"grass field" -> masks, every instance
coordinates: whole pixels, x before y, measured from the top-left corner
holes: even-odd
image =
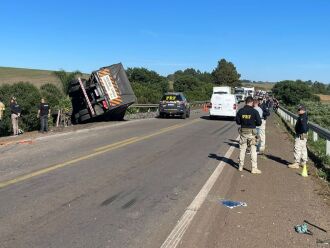
[[[251,83],[247,84],[243,84],[244,87],[250,87],[248,86],[255,87],[256,90],[263,90],[268,91],[272,90],[272,89],[275,84],[267,83]]]
[[[18,68],[4,67],[0,67],[0,85],[7,83],[11,84],[22,81],[26,82],[27,81],[39,87],[44,84],[49,83],[55,84],[59,84],[59,80],[53,75],[53,71],[45,70],[30,69]],[[84,73],[83,77],[88,77],[88,75]]]
[[[330,95],[326,95],[318,94],[318,95],[320,98],[321,102],[323,102],[330,103]]]

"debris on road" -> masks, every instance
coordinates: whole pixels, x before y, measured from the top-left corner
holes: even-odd
[[[297,233],[304,234],[313,235],[313,234],[308,228],[308,227],[307,223],[303,223],[302,225],[296,225],[294,228]]]
[[[317,239],[316,243],[319,244],[330,244],[330,239],[323,240]]]
[[[227,200],[222,200],[221,203],[225,206],[231,209],[234,209],[232,208],[243,206],[241,207],[245,207],[248,205],[244,202],[235,201]]]
[[[28,140],[21,140],[16,143],[18,144],[31,144],[34,142],[30,139],[26,139]]]
[[[306,223],[326,233],[328,232],[324,229],[314,224],[313,224],[306,220],[304,220],[304,223]]]

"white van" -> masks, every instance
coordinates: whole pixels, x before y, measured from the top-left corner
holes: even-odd
[[[231,87],[227,86],[216,86],[218,87],[213,87],[213,93],[217,93],[222,94],[220,93],[227,94],[231,94]]]
[[[238,106],[237,97],[233,94],[222,94],[220,94],[216,92],[212,94],[211,100],[211,104],[209,112],[210,116],[210,120],[216,117],[236,117],[237,110]]]

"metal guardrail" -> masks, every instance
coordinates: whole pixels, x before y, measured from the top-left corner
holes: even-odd
[[[157,108],[159,107],[159,104],[131,104],[129,108]],[[195,101],[190,103],[191,106],[202,106],[202,105],[207,103],[210,101]]]
[[[310,122],[308,123],[310,131],[314,132],[313,133],[313,141],[317,141],[319,136],[325,139],[326,141],[326,153],[329,157],[330,155],[330,131],[314,123]],[[284,108],[280,106],[278,110],[278,114],[286,121],[289,122],[293,127],[296,123],[296,119],[297,121],[298,116]]]

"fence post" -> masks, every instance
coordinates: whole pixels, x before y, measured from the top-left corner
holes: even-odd
[[[314,130],[313,132],[313,140],[315,143],[318,139],[318,135]]]
[[[58,112],[56,124],[56,128],[57,127],[59,126],[60,118],[61,111],[59,109]]]
[[[330,156],[330,140],[326,140],[326,155]]]

